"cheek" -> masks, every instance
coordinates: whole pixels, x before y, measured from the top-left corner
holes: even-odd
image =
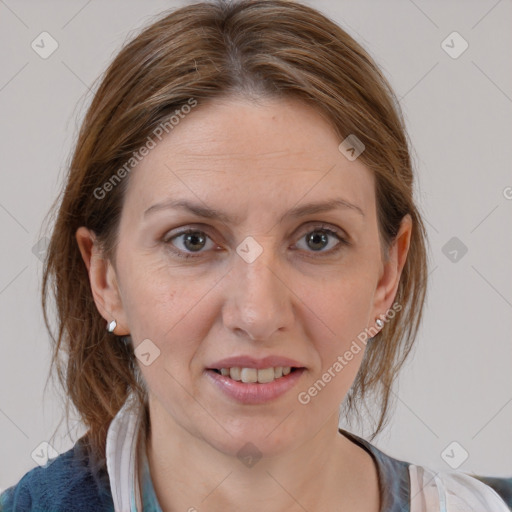
[[[371,286],[371,280],[368,279],[367,274],[359,273],[351,268],[350,272],[345,273],[341,272],[328,281],[324,281],[321,285],[304,292],[303,296],[308,298],[306,302],[315,315],[326,327],[327,336],[322,337],[329,346],[340,346],[358,335],[367,325],[369,312],[371,308],[373,293]]]
[[[189,363],[193,358],[208,330],[208,320],[210,312],[208,293],[215,287],[218,277],[214,275],[207,275],[195,280],[184,268],[177,269],[161,258],[139,257],[124,260],[122,268],[123,296],[123,305],[136,351],[139,344],[144,340],[148,339],[155,344],[162,356],[156,361],[163,371],[167,370],[182,380],[189,370]]]
[[[315,293],[309,293],[307,303],[314,313],[313,317],[319,327],[310,333],[320,360],[320,367],[307,383],[307,389],[313,385],[312,394],[326,385],[329,389],[328,393],[319,392],[315,407],[335,407],[339,400],[342,400],[354,381],[364,356],[366,344],[361,335],[368,326],[373,294],[371,282],[363,266],[357,271],[351,266],[351,272],[341,272],[327,283],[316,289]]]
[[[309,323],[311,327],[309,335],[319,357],[319,366],[315,366],[313,373],[304,381],[297,398],[300,403],[315,411],[314,414],[325,415],[325,411],[335,411],[351,387],[358,372],[365,353],[366,344],[357,338],[367,326],[371,300],[371,288],[353,274],[351,278],[333,280],[315,293],[309,293],[307,303],[312,311]]]
[[[121,277],[123,297],[123,305],[132,328],[138,331],[143,336],[156,335],[172,328],[179,318],[183,317],[200,295],[200,291],[194,281],[172,266],[160,253],[152,255],[138,254],[132,250],[132,255],[120,258],[119,269]]]

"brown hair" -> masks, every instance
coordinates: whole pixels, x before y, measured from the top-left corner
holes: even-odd
[[[373,343],[369,343],[359,372],[346,398],[346,414],[353,412],[360,416],[358,404],[372,395],[381,411],[372,439],[386,426],[390,404],[390,389],[413,345],[421,321],[427,281],[426,232],[413,198],[413,175],[406,131],[398,102],[389,84],[368,53],[341,28],[314,9],[290,0],[246,0],[230,2],[218,1],[197,3],[168,12],[124,46],[105,72],[81,126],[44,265],[42,296],[45,322],[53,342],[52,364],[67,395],[66,417],[71,399],[88,431],[86,437],[96,457],[103,458],[108,426],[132,389],[147,407],[145,386],[141,380],[131,344],[125,344],[105,329],[105,321],[97,310],[92,296],[88,274],[75,239],[76,228],[85,226],[94,231],[107,256],[114,262],[117,231],[129,174],[98,200],[97,191],[142,147],[156,127],[192,98],[200,105],[218,97],[233,94],[254,98],[262,97],[279,98],[294,96],[313,106],[330,121],[342,140],[354,133],[367,147],[359,158],[374,174],[380,238],[387,248],[396,235],[403,217],[408,214],[412,217],[413,228],[409,252],[401,277],[395,301],[402,305],[402,311],[377,334]],[[59,332],[54,336],[49,325],[47,296],[51,282],[56,305]],[[61,350],[68,355],[66,362],[58,360]]]

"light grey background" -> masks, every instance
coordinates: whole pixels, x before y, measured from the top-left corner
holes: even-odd
[[[438,469],[451,470],[441,454],[454,440],[470,454],[459,470],[485,475],[512,476],[512,295],[511,164],[512,158],[511,0],[449,1],[398,0],[394,1],[319,0],[306,2],[334,18],[371,53],[383,69],[399,96],[413,144],[417,178],[417,199],[427,223],[431,246],[430,287],[424,321],[413,356],[396,387],[397,407],[392,424],[373,443],[392,456]],[[89,88],[133,32],[150,22],[153,15],[186,2],[154,1],[44,1],[0,0],[0,55],[1,167],[0,208],[1,246],[0,285],[0,489],[8,488],[37,463],[30,455],[42,442],[49,441],[59,453],[67,450],[84,431],[72,421],[69,433],[64,422],[56,438],[49,439],[63,414],[57,392],[52,386],[43,394],[49,363],[49,339],[43,323],[39,297],[42,264],[31,249],[45,233],[40,232],[43,218],[60,189],[77,129],[90,99]],[[43,30],[49,32],[60,46],[48,59],[42,59],[30,46]],[[470,44],[467,50],[455,60],[446,53],[440,44],[455,30]],[[469,249],[456,263],[443,254],[444,245],[455,236]],[[462,450],[456,446],[451,459],[461,457]],[[457,50],[461,41],[447,42]]]

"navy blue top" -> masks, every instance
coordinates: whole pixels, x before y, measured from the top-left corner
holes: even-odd
[[[113,512],[114,508],[108,474],[104,466],[92,464],[87,450],[84,436],[78,440],[70,450],[49,461],[45,467],[37,467],[27,472],[18,483],[4,491],[0,496],[0,512],[67,512],[72,511],[89,512]],[[364,439],[340,428],[340,433],[367,451],[375,461],[378,473],[381,502],[381,512],[410,512],[410,494],[409,463],[399,460],[387,455]],[[512,478],[499,478],[470,475],[495,489],[512,511]],[[146,458],[143,459],[143,487],[142,492],[145,509],[160,510],[152,484]]]

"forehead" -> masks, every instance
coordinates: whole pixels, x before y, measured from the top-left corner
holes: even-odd
[[[341,141],[329,122],[310,106],[296,100],[267,100],[256,103],[240,99],[214,100],[197,107],[184,117],[131,172],[126,201],[136,211],[143,212],[154,203],[168,199],[200,199],[212,207],[227,209],[230,203],[243,203],[246,208],[253,206],[275,208],[281,204],[290,206],[327,197],[341,196],[367,210],[373,206],[373,175],[359,160],[350,161],[337,149]]]

